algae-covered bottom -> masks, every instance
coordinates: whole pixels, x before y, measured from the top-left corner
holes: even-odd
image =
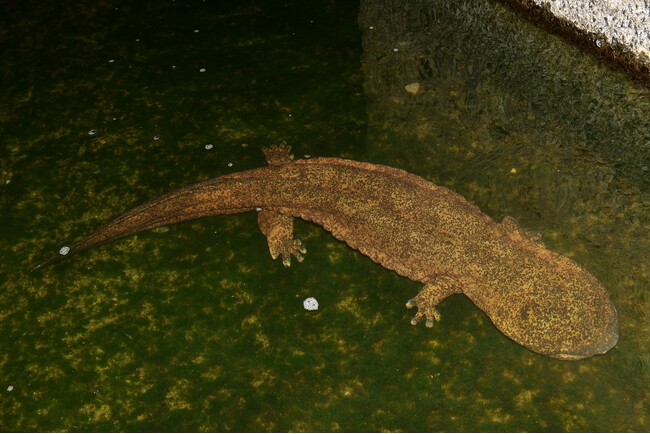
[[[178,1],[141,3],[106,1],[2,4],[0,46],[5,56],[0,69],[0,134],[3,138],[0,162],[0,428],[18,431],[382,431],[488,431],[647,430],[650,372],[648,312],[649,200],[645,189],[648,95],[554,38],[536,30],[496,4],[480,2],[403,9],[376,1],[373,13],[348,2],[246,2]],[[253,213],[203,219],[126,238],[35,274],[28,270],[66,241],[93,231],[122,211],[177,187],[265,164],[258,148],[287,140],[296,154],[348,158],[402,168],[460,193],[496,220],[511,214],[527,229],[540,233],[548,248],[571,257],[603,282],[620,314],[620,341],[607,355],[566,363],[537,355],[505,339],[467,298],[454,295],[439,306],[441,321],[432,329],[411,326],[405,303],[421,286],[386,270],[352,250],[315,225],[299,221],[294,229],[309,250],[304,261],[287,269],[271,259]],[[437,32],[427,55],[409,51],[426,31]],[[319,311],[304,311],[303,299],[316,297]],[[420,82],[417,95],[405,93],[404,85]],[[404,10],[416,17],[405,22],[398,20]],[[385,38],[378,49],[368,34]]]

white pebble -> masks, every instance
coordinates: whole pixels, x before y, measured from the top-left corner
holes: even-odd
[[[156,141],[160,140],[161,137],[159,135],[155,135],[153,138],[154,141]]]
[[[213,148],[213,144],[206,144],[205,147],[206,150],[211,150]]]
[[[399,48],[393,48],[393,52],[398,52],[399,50]]]
[[[405,87],[405,91],[408,93],[412,95],[416,95],[419,91],[420,87],[420,84],[417,82],[412,82],[414,83],[407,84]]]
[[[233,167],[233,163],[231,162],[230,162],[226,165],[229,167]]]
[[[313,297],[309,297],[303,301],[303,305],[305,310],[310,311],[315,311],[319,309],[319,305],[318,301],[314,298]]]
[[[260,212],[262,211],[262,208],[261,207],[257,207],[256,206],[255,211]]]
[[[111,59],[107,62],[109,63],[113,63],[116,61],[113,59]]]
[[[94,129],[92,129],[88,131],[88,135],[91,136],[92,136],[96,135],[97,131]]]
[[[198,71],[201,73],[207,72],[206,71],[206,69],[204,68],[202,68]]]
[[[6,392],[10,392],[13,391],[14,388],[13,385],[9,385],[11,386],[8,386],[6,390],[8,391]]]
[[[69,246],[64,246],[60,248],[59,253],[59,254],[64,256],[68,254],[70,251],[71,250]]]

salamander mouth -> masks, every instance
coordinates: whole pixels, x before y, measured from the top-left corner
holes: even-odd
[[[592,356],[606,353],[617,344],[619,338],[618,329],[618,320],[616,311],[614,306],[614,314],[613,319],[610,325],[610,329],[605,339],[588,346],[580,348],[573,352],[559,353],[551,355],[552,357],[563,360],[578,360]]]

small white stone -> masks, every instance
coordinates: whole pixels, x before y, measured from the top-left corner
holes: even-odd
[[[226,165],[229,167],[233,167],[233,163],[231,162],[230,162]]]
[[[160,140],[161,137],[159,135],[155,135],[153,138],[154,141],[156,141]]]
[[[260,212],[262,211],[262,208],[261,207],[257,207],[256,206],[255,211]]]
[[[199,33],[199,29],[195,29],[194,32],[195,33]]]
[[[198,71],[201,73],[207,72],[206,71],[206,69],[204,68],[202,68]]]
[[[393,48],[393,52],[398,52],[399,50],[399,48],[395,47],[397,48]]]
[[[206,150],[210,150],[213,149],[213,144],[206,144],[205,147]]]
[[[113,59],[111,59],[107,62],[109,63],[113,63],[116,61]]]
[[[64,246],[60,248],[59,253],[59,254],[63,256],[67,255],[70,251],[71,250],[69,246]]]
[[[414,83],[407,84],[405,87],[405,91],[411,95],[415,95],[419,92],[420,88],[420,84],[417,82],[412,82]]]
[[[6,390],[8,391],[6,392],[10,392],[13,391],[14,387],[15,386],[11,385],[9,386],[8,386]]]
[[[96,135],[97,131],[94,129],[92,129],[88,131],[88,135],[91,136],[92,136]]]
[[[319,305],[318,301],[314,298],[313,297],[309,297],[303,301],[303,305],[305,310],[310,311],[315,311],[319,309]]]

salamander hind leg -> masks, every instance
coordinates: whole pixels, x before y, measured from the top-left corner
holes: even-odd
[[[267,164],[271,165],[277,165],[291,162],[294,159],[290,153],[291,147],[284,142],[280,143],[282,144],[276,145],[271,145],[262,149],[266,160]]]
[[[266,236],[270,252],[273,259],[278,258],[281,254],[283,266],[291,266],[291,257],[294,256],[300,263],[304,258],[306,251],[300,240],[293,238],[293,218],[270,210],[261,210],[258,214],[258,224],[263,234]],[[290,153],[291,147],[284,142],[278,145],[273,145],[263,148],[263,152],[267,163],[271,166],[289,163],[294,159]]]
[[[435,321],[440,321],[440,314],[436,307],[439,303],[452,294],[462,292],[452,279],[441,277],[437,277],[431,282],[426,284],[420,292],[406,303],[406,307],[410,309],[417,306],[417,312],[411,321],[411,325],[416,325],[424,318],[426,327],[432,327]]]
[[[258,214],[258,223],[262,233],[266,236],[270,252],[273,259],[277,259],[281,254],[283,265],[287,267],[291,265],[291,256],[294,256],[301,263],[304,257],[306,250],[301,241],[293,238],[293,218],[282,214],[267,210],[261,210]]]

